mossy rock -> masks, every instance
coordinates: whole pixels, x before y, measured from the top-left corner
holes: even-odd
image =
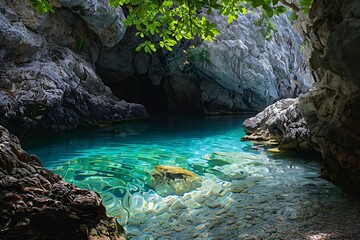
[[[151,182],[150,184],[155,190],[159,195],[163,196],[172,195],[170,194],[181,195],[195,189],[201,186],[201,178],[191,171],[179,167],[163,165],[157,165],[151,174]]]

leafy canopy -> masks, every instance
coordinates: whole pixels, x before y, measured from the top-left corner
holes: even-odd
[[[285,6],[289,7],[296,11],[304,8],[306,12],[311,5],[312,0],[300,0],[298,5],[291,0],[195,0],[109,0],[109,4],[114,7],[121,6],[125,12],[127,16],[124,21],[127,27],[133,26],[137,29],[136,36],[145,39],[136,49],[136,51],[143,50],[148,53],[155,52],[158,47],[165,48],[170,51],[180,41],[184,39],[189,40],[193,39],[197,36],[204,40],[213,41],[219,32],[215,23],[210,22],[205,16],[211,14],[213,10],[217,10],[220,15],[226,16],[229,24],[234,20],[237,19],[239,14],[246,14],[248,7],[257,8],[261,10],[264,18],[270,18],[274,15],[285,13],[287,10]],[[52,11],[52,7],[47,0],[30,0],[40,13],[46,12],[48,10]]]

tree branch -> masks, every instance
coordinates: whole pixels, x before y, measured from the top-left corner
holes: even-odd
[[[289,2],[286,0],[279,0],[282,4],[290,8],[295,12],[301,11],[300,10],[300,9],[296,4]]]

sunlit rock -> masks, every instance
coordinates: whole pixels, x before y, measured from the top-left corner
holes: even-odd
[[[156,191],[159,195],[164,196],[172,194],[181,195],[186,192],[193,190],[200,186],[201,186],[201,178],[194,173],[188,170],[178,167],[160,165],[155,168],[151,174],[151,185]]]
[[[155,104],[154,97],[162,104],[166,98],[166,109],[177,112],[225,113],[234,112],[261,110],[278,99],[289,97],[294,97],[310,88],[312,84],[312,79],[307,62],[300,51],[303,42],[299,34],[291,28],[291,23],[286,14],[275,16],[271,20],[277,30],[273,32],[266,32],[270,29],[260,23],[261,13],[252,10],[245,14],[239,14],[239,18],[228,25],[227,18],[217,15],[215,10],[207,18],[216,23],[220,33],[213,42],[207,41],[201,43],[191,42],[198,46],[191,48],[187,42],[185,46],[179,43],[171,52],[159,51],[151,56],[142,52],[136,53],[134,50],[139,43],[138,39],[134,38],[135,33],[130,28],[120,43],[111,48],[105,48],[101,49],[97,63],[97,71],[118,96],[130,98],[135,98],[129,93],[129,89],[135,88],[140,91],[142,87],[146,87],[146,91],[151,97],[141,96],[141,100],[146,104]]]
[[[300,112],[298,99],[288,98],[279,101],[269,106],[255,116],[247,119],[244,121],[243,126],[245,131],[248,135],[242,138],[246,140],[261,142],[264,146],[273,147],[276,142],[280,144],[280,149],[292,149],[311,150],[319,148],[314,141],[313,136],[309,130],[306,121]]]

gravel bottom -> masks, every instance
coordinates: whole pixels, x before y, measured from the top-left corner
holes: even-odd
[[[215,157],[231,163],[215,169],[222,174],[212,174],[208,173],[202,176],[202,186],[181,196],[173,195],[162,197],[152,190],[141,193],[130,194],[121,201],[126,213],[119,216],[119,205],[107,206],[110,214],[119,217],[119,222],[125,225],[127,235],[131,239],[257,239],[309,239],[313,240],[326,239],[360,239],[360,201],[354,197],[349,196],[337,187],[318,177],[319,167],[318,163],[306,162],[299,163],[271,160],[263,156],[259,156],[217,153]],[[208,159],[213,159],[215,155],[208,155]]]

